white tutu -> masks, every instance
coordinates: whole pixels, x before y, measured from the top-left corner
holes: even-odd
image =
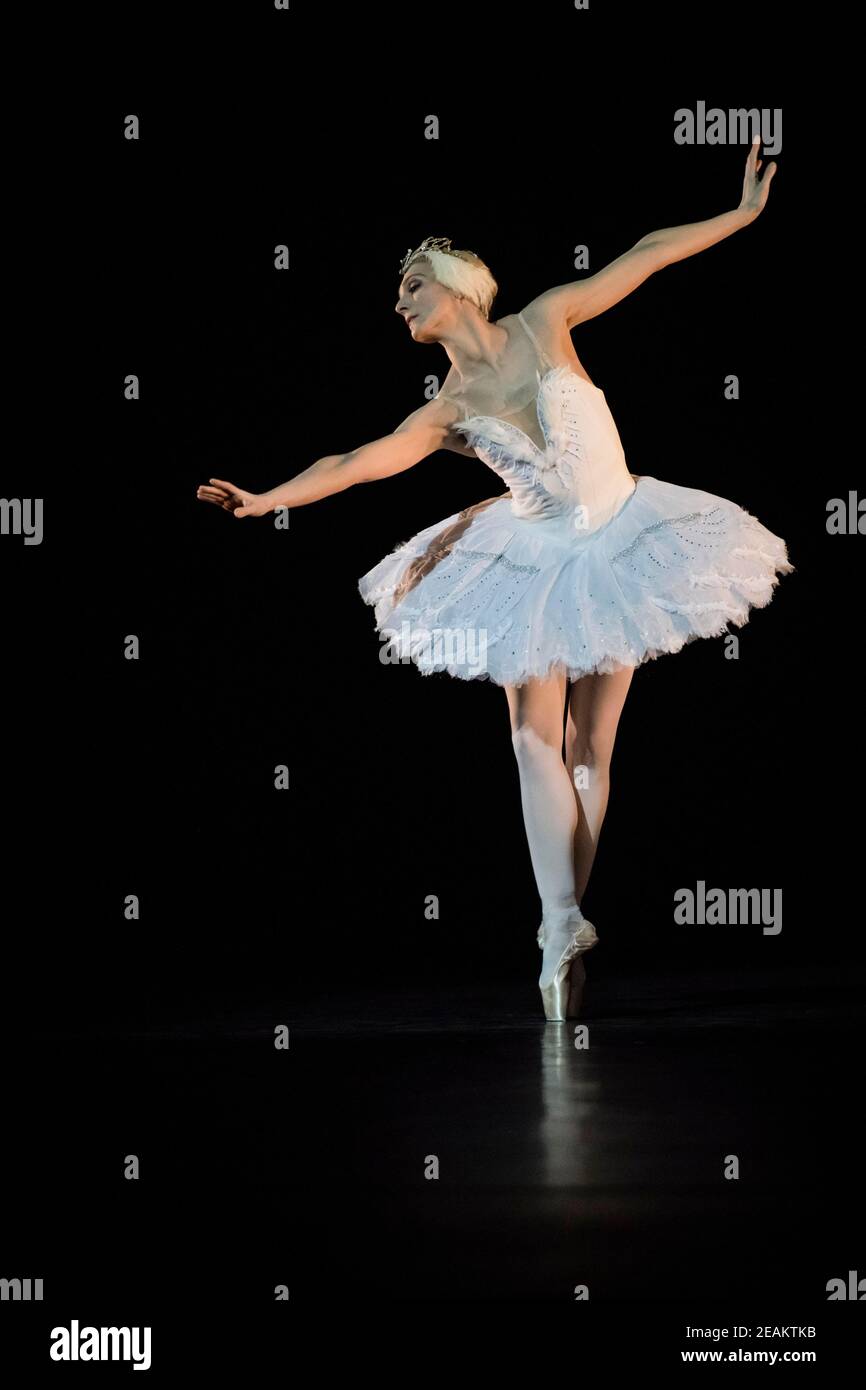
[[[517,685],[561,671],[572,681],[592,672],[610,672],[679,650],[693,638],[717,636],[746,622],[750,608],[768,604],[780,574],[793,571],[784,542],[737,504],[708,492],[630,473],[616,426],[603,392],[568,366],[551,362],[521,313],[516,316],[537,354],[535,408],[545,447],[540,447],[512,417],[471,415],[452,429],[465,435],[478,457],[508,484],[509,491],[424,529],[379,562],[359,580],[360,595],[375,611],[376,629],[387,640],[379,655],[383,661],[413,661],[423,674],[441,671],[457,677]]]
[[[612,519],[587,535],[576,533],[571,512],[539,520],[516,516],[510,492],[425,528],[378,563],[359,580],[359,593],[374,608],[376,629],[388,644],[380,653],[382,661],[413,661],[420,671],[518,685],[561,669],[572,681],[592,672],[608,672],[677,651],[696,637],[714,637],[747,621],[750,607],[766,607],[781,574],[793,571],[784,542],[738,505],[711,493],[642,476]]]

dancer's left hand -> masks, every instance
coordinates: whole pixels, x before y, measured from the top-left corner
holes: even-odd
[[[760,137],[756,137],[752,144],[746,163],[742,195],[739,210],[751,220],[758,216],[766,204],[768,196],[770,184],[778,166],[774,159],[768,166],[761,181],[757,176],[763,162],[757,157],[760,146]]]

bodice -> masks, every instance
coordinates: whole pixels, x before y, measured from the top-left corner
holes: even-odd
[[[495,415],[472,415],[450,428],[464,436],[479,458],[505,481],[511,493],[511,509],[516,516],[531,520],[571,516],[575,532],[591,533],[606,524],[633,492],[636,484],[628,469],[621,441],[603,392],[569,367],[551,365],[543,372],[536,367],[535,410],[545,446],[543,450],[515,423]],[[517,317],[544,365],[549,361],[520,313]]]

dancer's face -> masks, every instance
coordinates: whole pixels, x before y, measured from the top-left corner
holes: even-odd
[[[415,267],[410,267],[402,279],[397,303],[395,309],[408,325],[407,330],[415,341],[437,341],[441,336],[441,331],[453,318],[455,303],[454,296],[444,287],[436,281],[429,267],[423,262],[418,262]]]

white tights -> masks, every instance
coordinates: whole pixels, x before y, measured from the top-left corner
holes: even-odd
[[[523,816],[533,870],[544,913],[549,914],[576,906],[574,864],[574,843],[578,822],[578,811],[571,777],[563,761],[559,747],[552,746],[532,727],[525,725],[514,732],[512,738],[519,771]]]
[[[565,687],[556,680],[533,687],[507,689],[513,744],[519,771],[524,823],[532,865],[545,919],[544,973],[549,974],[559,956],[555,954],[568,939],[581,918],[579,906],[592,863],[607,804],[609,784],[608,772],[617,726],[633,674],[633,667],[612,673],[591,675],[578,682],[569,693],[568,712],[569,757],[588,759],[589,787],[576,794],[572,770],[562,758],[562,716]],[[576,879],[576,859],[580,859],[580,885]]]
[[[560,750],[550,745],[531,727],[523,727],[512,735],[518,764],[524,821],[534,874],[542,903],[544,926],[542,965],[539,983],[544,986],[551,983],[563,954],[580,919],[575,893],[574,843],[578,822],[578,811],[570,774],[563,761]]]

